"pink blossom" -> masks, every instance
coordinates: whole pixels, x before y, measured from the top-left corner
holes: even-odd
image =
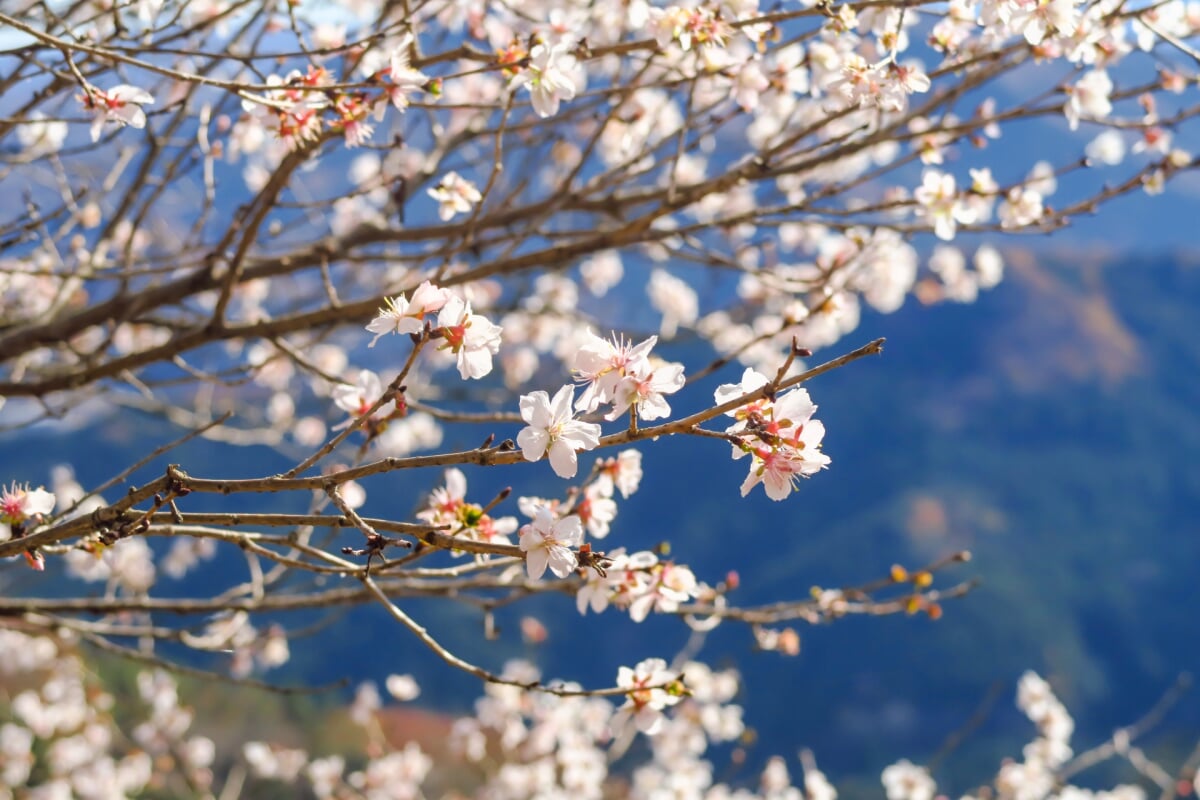
[[[618,382],[613,393],[613,409],[605,418],[611,421],[616,419],[627,411],[630,407],[634,407],[641,419],[650,420],[665,418],[670,414],[670,407],[663,396],[679,391],[684,385],[683,365],[679,363],[661,363],[652,366],[648,360],[639,363]]]
[[[511,516],[495,518],[484,512],[482,507],[477,504],[467,502],[466,497],[467,482],[464,474],[455,467],[445,471],[444,486],[435,488],[430,495],[425,508],[417,513],[417,518],[436,526],[449,526],[454,535],[485,542],[508,543],[507,536],[517,530],[517,519]]]
[[[145,127],[147,119],[142,105],[154,103],[154,97],[142,89],[126,84],[121,84],[106,91],[93,87],[86,87],[85,92],[81,99],[85,107],[94,113],[91,129],[91,138],[93,142],[98,141],[105,123],[112,122],[140,129]]]
[[[588,384],[575,405],[578,410],[588,412],[596,411],[600,404],[614,401],[617,386],[627,374],[645,362],[650,351],[657,342],[657,336],[651,336],[636,346],[616,336],[609,340],[603,339],[588,330],[585,335],[586,341],[576,352],[573,364],[573,370],[577,377]]]
[[[824,425],[818,420],[812,420],[801,427],[795,445],[786,443],[771,447],[758,447],[753,450],[754,459],[749,473],[741,486],[741,495],[745,496],[761,482],[768,497],[777,501],[785,499],[796,486],[798,479],[809,476],[826,467],[830,461],[829,457],[819,451],[820,441],[824,434]]]
[[[353,95],[341,95],[336,102],[333,109],[338,113],[338,118],[334,124],[334,128],[342,130],[344,142],[348,148],[358,147],[369,139],[373,131],[373,127],[366,119],[370,111],[369,107],[361,96]]]
[[[19,525],[32,518],[48,515],[53,509],[56,503],[56,495],[41,488],[30,490],[28,484],[20,485],[14,483],[0,491],[0,521],[10,525]]]
[[[404,334],[415,334],[422,330],[425,314],[438,311],[445,305],[450,295],[449,291],[434,286],[428,281],[424,281],[413,291],[411,300],[401,294],[394,298],[387,298],[385,307],[380,309],[376,318],[366,325],[367,330],[377,334],[368,347],[373,347],[379,338],[389,333]]]
[[[448,348],[456,355],[458,369],[463,379],[479,379],[490,373],[493,367],[492,356],[498,352],[501,341],[501,327],[493,323],[484,316],[473,313],[470,303],[455,295],[451,295],[439,313],[438,326]]]
[[[611,523],[617,514],[617,504],[612,498],[611,493],[606,494],[599,485],[594,483],[586,488],[581,497],[572,510],[580,519],[590,536],[597,539],[606,537],[609,532]]]

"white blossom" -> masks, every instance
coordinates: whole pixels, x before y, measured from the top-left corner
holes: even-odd
[[[536,580],[542,577],[547,567],[558,577],[565,578],[577,567],[577,557],[571,549],[582,543],[583,531],[579,516],[569,515],[561,519],[555,519],[553,512],[544,506],[538,509],[533,521],[520,529],[520,548],[525,554],[526,567],[529,577]]]
[[[599,443],[600,427],[595,424],[575,420],[572,410],[574,388],[567,384],[558,390],[552,400],[545,391],[537,391],[520,397],[520,413],[527,426],[518,433],[517,442],[526,460],[537,461],[548,453],[551,466],[561,478],[573,478],[578,468],[576,451],[594,449]]]
[[[561,101],[574,99],[576,91],[575,83],[568,73],[574,68],[575,60],[564,44],[549,45],[537,44],[530,52],[529,65],[514,77],[510,88],[515,89],[525,85],[529,90],[533,107],[538,116],[544,118],[552,116],[558,112]]]

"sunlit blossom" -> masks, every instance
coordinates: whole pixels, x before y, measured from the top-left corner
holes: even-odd
[[[571,385],[560,387],[552,399],[544,390],[520,397],[520,413],[527,426],[518,433],[517,442],[526,460],[535,461],[547,454],[554,470],[561,478],[571,478],[576,474],[578,467],[576,451],[593,449],[599,444],[600,426],[576,420],[571,409],[575,391]]]
[[[583,529],[579,517],[572,514],[557,520],[549,508],[540,507],[532,522],[520,528],[520,548],[525,554],[526,567],[529,577],[536,580],[542,577],[548,567],[558,578],[564,578],[576,568],[578,561],[572,549],[582,543]]]
[[[106,123],[114,122],[121,126],[128,126],[139,129],[144,128],[147,121],[146,114],[142,106],[154,103],[154,96],[142,89],[126,84],[121,84],[105,91],[93,86],[87,87],[81,97],[84,106],[94,114],[91,130],[91,138],[93,142],[98,140]]]

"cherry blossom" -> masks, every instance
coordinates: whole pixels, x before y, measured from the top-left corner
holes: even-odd
[[[1042,194],[1034,190],[1018,186],[1011,189],[1000,206],[998,214],[1002,226],[1008,228],[1019,228],[1033,225],[1041,219],[1044,210]]]
[[[346,148],[352,148],[357,147],[365,143],[373,133],[374,128],[366,119],[370,111],[364,97],[360,95],[340,95],[332,106],[339,117],[333,122],[333,127],[342,131]]]
[[[664,396],[681,390],[684,386],[683,363],[661,363],[654,364],[647,360],[636,363],[613,388],[613,409],[605,418],[613,421],[633,407],[641,420],[651,420],[665,418],[672,412]]]
[[[600,485],[593,483],[587,487],[572,510],[581,520],[588,534],[592,537],[598,539],[606,537],[610,531],[610,527],[616,516],[617,510],[617,505],[610,494],[606,494]]]
[[[455,355],[460,375],[464,380],[481,378],[489,374],[494,366],[492,356],[499,351],[502,329],[483,316],[473,313],[470,303],[455,295],[451,295],[442,308],[437,319],[438,329],[445,341],[445,346]]]
[[[698,594],[698,583],[693,572],[689,568],[669,562],[659,562],[648,571],[649,578],[639,589],[638,596],[629,603],[628,611],[631,619],[636,622],[644,621],[651,610],[660,613],[668,613],[676,611],[680,604],[695,598]]]
[[[797,484],[799,478],[808,477],[827,466],[831,459],[818,449],[824,434],[824,425],[818,420],[813,420],[797,429],[794,440],[772,447],[758,447],[751,450],[754,458],[749,472],[740,489],[742,496],[746,496],[753,488],[761,482],[768,497],[777,501],[786,499]]]
[[[598,296],[604,296],[608,291],[620,282],[624,274],[624,269],[620,256],[614,251],[603,251],[584,261],[580,266],[580,272],[589,291]]]
[[[543,506],[538,509],[533,521],[520,529],[520,548],[525,553],[526,569],[530,578],[536,580],[541,578],[548,567],[559,578],[566,578],[578,565],[577,555],[570,549],[582,543],[583,528],[579,517],[572,514],[557,520],[549,508]]]
[[[752,454],[751,470],[741,486],[743,497],[761,482],[768,497],[774,500],[784,500],[795,487],[799,478],[808,477],[829,465],[830,459],[820,449],[825,430],[823,423],[812,418],[816,408],[805,389],[799,388],[783,394],[774,401],[765,398],[750,402],[726,413],[738,420],[725,431],[738,437],[742,443],[733,447],[734,459]],[[714,393],[715,401],[721,405],[762,388],[769,383],[766,377],[752,369],[746,369],[739,384],[723,384]]]
[[[142,106],[154,103],[154,97],[143,89],[126,84],[122,84],[105,91],[93,86],[87,86],[80,99],[86,108],[94,113],[94,117],[91,127],[91,138],[93,142],[98,141],[106,122],[114,122],[121,126],[127,125],[140,130],[146,126],[147,118]]]
[[[920,66],[913,64],[902,65],[889,61],[874,65],[857,53],[851,53],[842,61],[842,75],[827,87],[840,96],[850,105],[870,105],[889,111],[902,111],[907,108],[909,94],[929,92],[931,82]]]
[[[668,339],[674,337],[680,325],[693,325],[698,317],[698,298],[695,290],[683,281],[660,269],[654,269],[646,289],[651,302],[663,315],[659,334]]]
[[[562,100],[572,100],[576,92],[575,83],[567,73],[575,66],[575,59],[563,44],[550,45],[538,43],[530,52],[529,65],[515,76],[509,87],[514,90],[522,86],[529,88],[533,108],[539,117],[550,117],[557,113]]]
[[[414,334],[420,332],[423,327],[425,314],[437,312],[446,304],[451,295],[448,291],[434,286],[428,281],[424,281],[413,291],[411,301],[403,293],[394,298],[387,298],[385,307],[379,309],[378,316],[365,326],[367,330],[376,334],[368,346],[374,347],[379,338],[389,333],[404,334]]]
[[[595,485],[603,495],[611,497],[615,490],[620,492],[623,498],[627,498],[637,491],[643,475],[641,464],[641,453],[635,449],[624,450],[616,457],[603,460],[597,464],[598,473]]]
[[[626,375],[645,363],[650,351],[657,342],[657,336],[652,336],[635,345],[615,335],[609,340],[603,339],[588,330],[584,335],[584,342],[575,351],[572,368],[578,379],[588,384],[575,404],[578,411],[593,412],[602,404],[614,401],[617,388]]]
[[[507,543],[509,535],[518,529],[517,518],[510,516],[495,518],[485,512],[480,505],[466,502],[467,480],[461,470],[452,468],[445,471],[443,486],[436,488],[431,492],[425,508],[417,513],[416,517],[436,526],[448,526],[452,534],[484,542]]]
[[[1106,130],[1096,136],[1085,148],[1085,152],[1090,162],[1102,164],[1108,166],[1114,166],[1119,164],[1124,160],[1127,148],[1123,136],[1119,131],[1111,130]]]
[[[901,760],[883,770],[882,780],[888,800],[933,800],[937,788],[927,770],[916,766],[907,760]]]
[[[22,148],[30,158],[35,158],[58,152],[62,147],[68,133],[68,126],[65,122],[48,120],[43,112],[36,111],[29,115],[27,123],[16,128],[17,138]]]
[[[583,580],[576,594],[576,608],[581,615],[585,615],[589,609],[594,613],[602,613],[608,606],[615,589],[612,576],[620,574],[625,568],[626,555],[624,548],[618,548],[605,553],[611,561],[605,575],[592,569],[583,574]]]
[[[518,433],[517,443],[527,461],[537,461],[547,454],[556,474],[563,478],[571,478],[576,474],[578,467],[576,451],[594,449],[599,444],[600,428],[597,424],[575,420],[572,411],[574,388],[567,384],[559,389],[552,400],[546,391],[537,391],[520,397],[520,413],[527,426]]]
[[[385,684],[388,693],[394,698],[401,701],[410,701],[416,699],[420,694],[420,688],[413,676],[409,674],[392,674],[387,677]]]
[[[760,96],[771,86],[770,81],[763,72],[760,64],[756,59],[746,64],[744,68],[740,70],[735,80],[731,85],[731,95],[733,99],[743,110],[748,112],[753,111],[758,107]]]
[[[668,670],[666,662],[658,657],[640,661],[634,668],[622,667],[618,670],[617,685],[628,690],[626,703],[614,714],[611,725],[618,731],[631,722],[644,734],[653,735],[662,729],[664,720],[663,711],[679,701],[679,695],[667,691],[666,687],[678,677]]]
[[[439,202],[439,216],[442,221],[448,221],[459,213],[469,213],[482,199],[482,195],[473,183],[463,178],[456,172],[446,173],[438,185],[427,190],[429,195]]]
[[[1170,146],[1172,138],[1171,133],[1161,127],[1154,125],[1145,128],[1142,132],[1142,136],[1134,142],[1131,148],[1131,153],[1146,153],[1167,154],[1170,150]]]
[[[12,526],[20,525],[29,520],[50,514],[56,503],[55,495],[40,487],[36,489],[29,489],[28,484],[20,485],[14,483],[0,491],[0,521]]]
[[[409,104],[408,96],[414,92],[423,89],[429,82],[429,77],[422,72],[411,67],[410,52],[414,45],[414,38],[411,33],[406,33],[404,37],[392,48],[388,64],[388,76],[392,84],[388,89],[388,95],[393,106],[402,112]]]
[[[611,567],[607,570],[605,607],[609,603],[621,609],[628,611],[634,602],[652,590],[654,582],[653,574],[660,560],[654,553],[647,551],[639,551],[626,555],[614,555]],[[592,604],[593,609],[598,611],[597,604],[594,600]],[[647,613],[654,608],[652,604],[645,609]],[[599,592],[599,587],[592,587],[595,591]]]
[[[242,108],[251,115],[251,119],[272,129],[289,151],[299,150],[318,140],[324,125],[321,114],[332,102],[320,88],[332,82],[331,76],[322,68],[310,65],[307,71],[292,70],[284,77],[272,74],[267,77],[266,84],[279,89],[269,89],[263,97],[243,93]]]
[[[1109,116],[1113,108],[1110,98],[1114,86],[1106,70],[1092,70],[1085,74],[1070,90],[1069,98],[1063,109],[1071,130],[1077,129],[1081,119],[1097,119],[1102,120]]]
[[[971,207],[964,203],[957,193],[954,176],[934,170],[928,170],[924,173],[922,185],[913,192],[914,199],[921,205],[921,212],[932,221],[935,235],[940,239],[948,241],[954,239],[957,223],[970,223],[975,221],[975,214]]]
[[[362,417],[369,413],[373,405],[383,396],[384,388],[382,382],[377,374],[369,370],[360,370],[354,384],[339,384],[333,389],[332,398],[337,406],[350,414],[352,418]],[[394,401],[383,405],[373,416],[377,419],[386,418],[394,409]],[[345,427],[351,424],[351,419],[339,427]]]

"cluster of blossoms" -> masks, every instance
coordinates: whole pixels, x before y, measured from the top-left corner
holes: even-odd
[[[586,386],[577,400],[571,385],[562,386],[552,398],[543,390],[524,395],[520,399],[521,417],[528,424],[518,435],[517,442],[527,460],[536,461],[548,454],[552,466],[559,477],[570,478],[577,473],[577,451],[593,449],[599,445],[600,425],[575,419],[575,412],[593,413],[603,404],[611,404],[612,408],[605,418],[612,421],[629,411],[644,420],[660,419],[671,414],[664,395],[676,392],[684,386],[683,365],[651,359],[650,352],[658,337],[651,337],[636,346],[619,339],[605,340],[589,332],[574,354],[574,372]]]
[[[492,356],[498,352],[501,340],[501,328],[483,316],[474,312],[470,301],[446,289],[439,288],[425,280],[413,291],[410,299],[403,294],[388,299],[386,305],[367,326],[367,330],[376,334],[371,346],[382,336],[390,333],[415,335],[421,333],[426,326],[425,315],[437,313],[436,323],[431,328],[431,335],[444,341],[440,347],[454,355],[462,379],[479,379],[489,374],[493,367]]]
[[[509,388],[533,386],[550,352],[579,383],[520,396],[521,454],[569,480],[579,473],[578,453],[606,445],[594,420],[662,421],[685,382],[683,365],[654,358],[656,341],[604,340],[580,324],[598,310],[628,308],[631,288],[603,297],[650,262],[644,290],[666,340],[691,327],[724,356],[749,366],[740,382],[716,389],[718,406],[760,391],[765,396],[727,409],[734,458],[751,457],[742,495],[759,485],[776,501],[830,463],[808,391],[767,392],[784,348],[828,348],[857,327],[863,307],[895,312],[909,295],[966,302],[1001,279],[1000,255],[986,244],[968,255],[945,243],[987,229],[1046,229],[1066,220],[1048,204],[1071,166],[1040,164],[1017,179],[966,163],[1015,120],[1061,114],[1067,129],[1106,128],[1087,146],[1088,166],[1118,166],[1129,152],[1152,161],[1142,183],[1151,192],[1194,161],[1173,135],[1190,114],[1154,98],[1182,93],[1194,77],[1162,65],[1156,84],[1134,90],[1119,62],[1164,41],[1177,47],[1200,31],[1200,14],[1182,0],[1132,7],[1117,0],[955,0],[914,10],[869,3],[778,15],[755,0],[717,0],[653,7],[648,1],[418,4],[401,20],[365,1],[346,4],[345,17],[367,19],[384,33],[307,20],[289,3],[303,57],[278,57],[280,75],[260,76],[263,52],[240,53],[221,26],[243,12],[222,0],[185,3],[178,21],[229,45],[231,62],[210,46],[202,69],[158,46],[166,3],[146,0],[93,15],[89,3],[62,12],[71,40],[49,32],[16,77],[52,76],[17,126],[17,166],[32,165],[29,207],[64,211],[0,237],[19,248],[43,226],[52,234],[0,273],[5,342],[34,330],[36,349],[14,355],[8,377],[16,390],[97,373],[159,398],[140,370],[162,352],[191,377],[224,374],[231,358],[270,399],[250,417],[267,444],[321,445],[325,422],[297,415],[299,375],[311,375],[311,394],[340,408],[382,453],[438,448],[442,428],[431,415],[410,412],[422,385],[352,368],[331,321],[342,302],[437,275],[386,303],[366,329],[378,339],[394,332],[475,380],[501,370]],[[629,791],[636,796],[729,797],[742,791],[714,784],[704,748],[743,732],[730,704],[737,680],[650,659],[617,674],[623,706],[595,698],[549,698],[497,686],[458,740],[477,763],[498,740],[504,758],[487,780],[488,796],[601,795],[608,771],[603,746],[634,728],[658,734]],[[637,452],[604,461],[562,503],[522,497],[519,545],[529,578],[576,576],[579,612],[624,609],[635,622],[717,594],[686,568],[648,551],[590,553],[642,476]],[[142,791],[169,750],[189,769],[190,787],[209,788],[212,743],[179,739],[190,724],[164,675],[148,673],[138,687],[153,712],[136,740],[151,757],[104,758],[110,743],[79,708],[61,712],[58,700],[83,694],[57,683],[25,697],[0,735],[5,781],[27,783],[34,752],[52,754],[43,794],[114,796]],[[42,159],[75,167],[61,108],[86,110],[94,142],[108,129],[140,128],[148,144],[142,176],[169,162],[204,164],[205,210],[177,248],[157,232],[160,187],[190,185],[182,168],[161,181],[127,181],[123,157],[107,183],[115,200],[53,197],[36,174]],[[303,751],[254,743],[242,755],[259,780],[308,780],[317,796],[415,797],[434,769],[432,758],[413,743],[349,772],[341,755],[311,761]],[[178,537],[160,562],[142,535],[110,540],[90,533],[63,557],[71,575],[104,583],[106,600],[145,599],[162,575],[179,578],[214,553],[216,539]],[[995,782],[1004,798],[1041,800],[1069,753],[1070,720],[1039,678],[1023,678],[1021,699],[1041,735]],[[195,650],[231,653],[236,676],[285,663],[290,653],[281,628],[256,629],[245,611],[226,611],[176,636]],[[465,474],[452,468],[416,517],[469,542],[508,547],[519,522],[468,500]],[[361,147],[380,133],[392,108],[389,153],[355,158],[348,176],[353,189],[322,205],[303,196],[324,183],[288,170],[316,166],[326,142]],[[998,110],[987,85],[1030,61],[1065,60],[1072,69],[1049,99]],[[25,536],[46,520],[65,495],[13,485],[0,496],[0,540]],[[701,317],[697,285],[673,274],[683,257],[737,275],[736,302]],[[224,163],[242,164],[243,183],[259,197],[218,248]],[[883,774],[890,800],[930,800],[936,790],[929,772],[902,761]],[[213,362],[192,364],[188,331],[230,334]],[[153,73],[160,96],[128,83],[93,86],[116,53],[131,81]],[[773,761],[760,780],[764,797],[797,797],[783,761]],[[910,235],[927,232],[942,242],[928,256],[924,280]],[[487,275],[528,276],[530,291],[487,289]],[[815,800],[835,796],[819,772],[805,767],[805,792]],[[404,210],[414,196],[442,223],[418,228]],[[270,41],[283,30],[271,10],[247,29]],[[354,713],[368,727],[380,700],[364,689]],[[502,294],[507,307],[502,327],[476,311]],[[816,598],[829,617],[845,612],[847,598],[833,591]],[[942,62],[927,69],[908,50],[923,39]],[[345,507],[359,508],[366,495],[352,482],[339,484]],[[763,647],[794,649],[786,632],[760,631]],[[73,73],[83,85],[77,101],[54,97]],[[399,679],[388,683],[394,697],[414,696]],[[141,303],[163,286],[168,306]],[[513,681],[532,681],[530,667],[512,667]],[[316,225],[294,224],[298,201]],[[35,329],[68,330],[60,344]],[[422,44],[455,47],[422,57]],[[45,721],[62,712],[70,724],[57,728]],[[520,579],[514,564],[497,581]],[[455,290],[433,285],[454,275]]]
[[[675,42],[683,52],[690,51],[694,46],[722,48],[733,33],[733,29],[715,6],[707,5],[692,7],[674,5],[663,8],[650,8],[648,12],[648,24],[660,47],[665,48]]]
[[[823,423],[813,418],[816,408],[805,389],[798,388],[772,399],[764,397],[725,412],[737,421],[724,432],[734,439],[733,458],[752,456],[750,471],[741,487],[742,496],[746,495],[761,482],[767,495],[773,500],[784,500],[791,492],[800,478],[809,477],[829,465],[830,459],[820,450],[825,431]],[[715,400],[719,406],[768,387],[771,381],[765,376],[748,367],[739,384],[724,384],[715,391]]]
[[[454,536],[487,543],[509,544],[508,536],[517,530],[517,518],[510,516],[494,518],[481,506],[466,501],[467,481],[461,470],[453,468],[445,471],[443,486],[435,488],[431,493],[424,509],[416,513],[418,518],[432,525],[446,528],[448,533]]]
[[[1071,759],[1073,752],[1069,741],[1074,731],[1074,721],[1045,680],[1032,671],[1022,675],[1018,684],[1017,705],[1037,727],[1039,736],[1024,747],[1022,761],[1013,761],[1003,766],[995,781],[1003,797],[1019,800],[1044,797],[1054,790],[1058,770]],[[1137,795],[1141,793],[1133,787],[1129,787]]]
[[[966,301],[998,279],[996,249],[978,247],[975,269],[957,268],[955,258],[928,259],[928,279],[918,280],[919,253],[905,240],[925,228],[945,242],[982,229],[1043,229],[1061,224],[1074,199],[1053,200],[1041,175],[993,175],[972,157],[1022,118],[1061,112],[1067,127],[1099,133],[1086,147],[1089,166],[1117,166],[1129,152],[1156,162],[1142,182],[1152,192],[1194,160],[1177,144],[1184,114],[1174,99],[1190,86],[1188,74],[1160,59],[1163,42],[1184,41],[1200,27],[1194,10],[1181,0],[1132,9],[1104,3],[959,0],[915,15],[896,7],[839,7],[835,13],[779,21],[759,2],[653,3],[539,4],[517,11],[501,4],[449,11],[419,9],[381,34],[366,30],[369,3],[357,3],[340,22],[313,21],[311,46],[267,77],[232,66],[220,89],[244,79],[233,117],[219,112],[213,85],[195,92],[207,160],[242,165],[247,188],[261,191],[291,151],[316,160],[321,153],[305,144],[338,135],[351,147],[381,133],[383,113],[392,108],[390,152],[362,154],[349,171],[353,190],[331,194],[327,226],[337,241],[357,247],[356,231],[388,246],[387,228],[414,225],[405,208],[415,197],[435,203],[426,218],[449,221],[469,212],[484,232],[510,228],[506,214],[527,206],[541,233],[564,229],[556,210],[586,216],[599,207],[591,182],[610,195],[619,220],[626,190],[656,188],[679,202],[654,214],[651,234],[579,251],[577,288],[573,265],[534,276],[538,296],[520,298],[502,348],[460,359],[460,370],[476,378],[496,360],[509,387],[527,386],[543,353],[554,351],[570,369],[594,306],[534,313],[549,283],[604,296],[624,275],[623,257],[653,261],[646,295],[662,315],[662,337],[692,326],[719,351],[763,372],[793,338],[809,350],[828,346],[857,327],[862,303],[887,313],[909,296]],[[99,241],[84,233],[70,251],[38,250],[36,271],[0,277],[15,288],[4,308],[47,309],[60,297],[82,298],[89,289],[44,276],[93,274],[154,251],[155,235],[122,219],[106,225],[104,203],[88,202],[69,223],[83,231],[105,230]],[[174,116],[189,91],[205,82],[184,59],[171,67],[174,78],[149,87],[85,83],[78,95],[99,134],[105,125],[145,127]],[[745,276],[737,292],[744,306],[718,309],[701,320],[694,286],[672,274],[666,263],[681,249],[716,250]],[[1075,68],[1043,107],[1010,113],[988,95],[991,80],[1032,61],[1066,61]],[[36,108],[16,129],[24,161],[45,158],[66,145],[69,124]],[[267,418],[277,435],[305,443],[320,438],[317,418],[293,419],[296,404],[285,389],[275,387]],[[162,345],[176,327],[138,321],[118,323],[107,346],[120,355]],[[250,282],[237,287],[230,307],[249,320],[299,306],[258,278],[263,299],[249,303]],[[487,261],[511,244],[467,231],[469,245],[433,258],[456,271]],[[90,36],[106,37],[137,30],[152,39],[160,3],[141,3],[158,9],[114,27],[96,18],[85,21]],[[1153,50],[1160,78],[1134,90],[1123,61]],[[494,169],[464,150],[483,130],[498,134]],[[714,127],[666,159],[670,142],[686,140],[699,108],[710,109]],[[755,208],[778,208],[778,235],[762,246]],[[532,179],[512,182],[512,160],[537,141]],[[438,438],[425,418],[402,438],[403,450]],[[758,151],[771,153],[763,178],[738,172]],[[663,397],[680,377],[657,373],[643,391]],[[1015,48],[997,76],[984,69],[985,54]],[[234,7],[203,3],[216,14],[184,12],[183,18],[214,23]],[[645,57],[645,70],[627,87],[625,55]],[[546,119],[562,116],[573,135],[546,137]],[[654,419],[654,397],[641,398],[638,413]],[[467,49],[432,52],[447,36]],[[143,108],[154,101],[164,109],[149,121]],[[1064,155],[1057,174],[1080,169]],[[481,208],[485,190],[505,200]],[[587,220],[598,231],[610,225],[600,215]],[[916,160],[927,167],[923,177],[904,165]],[[745,120],[743,127],[723,129],[726,119]]]
[[[267,85],[279,86],[260,98],[243,100],[242,109],[262,127],[273,131],[278,140],[290,151],[295,151],[319,140],[323,129],[323,114],[332,104],[330,97],[320,88],[334,82],[334,78],[323,68],[311,64],[306,71],[294,70],[282,78],[277,75],[268,76]],[[353,139],[355,143],[361,141],[361,128]]]
[[[346,90],[335,87],[338,82],[323,65],[310,64],[305,71],[293,70],[282,78],[276,75],[267,76],[267,84],[274,87],[262,95],[245,94],[242,107],[252,122],[273,131],[278,140],[292,152],[320,140],[326,129],[341,133],[347,147],[355,147],[368,142],[375,128],[370,120],[381,121],[389,105],[402,112],[409,107],[411,94],[428,90],[436,94],[439,88],[423,73],[411,67],[410,54],[415,46],[412,34],[389,43],[390,53],[376,48],[360,60],[358,72],[381,86],[374,90]]]
[[[266,630],[260,630],[251,623],[249,614],[241,610],[219,615],[197,633],[185,633],[181,638],[184,644],[196,650],[227,654],[230,674],[237,678],[245,678],[256,670],[267,670],[282,666],[290,660],[291,654],[287,636],[283,628],[277,624],[270,625]]]
[[[0,681],[11,694],[0,722],[0,798],[77,798],[93,800],[141,795],[154,785],[204,792],[212,786],[215,749],[212,739],[190,733],[195,714],[179,702],[174,681],[162,671],[141,671],[136,680],[137,699],[124,712],[145,714],[130,730],[122,731],[114,714],[114,697],[100,685],[70,639],[31,635],[10,629],[0,629],[0,649],[6,654],[0,665]]]
[[[586,387],[575,405],[577,410],[588,413],[596,411],[601,405],[611,404],[613,409],[604,417],[611,422],[632,409],[640,419],[649,421],[667,417],[671,410],[664,396],[681,390],[684,385],[683,365],[651,357],[650,352],[659,338],[653,335],[636,346],[615,336],[610,340],[603,339],[588,331],[575,356],[573,370],[577,377]]]
[[[519,546],[524,555],[527,575],[537,581],[548,571],[562,579],[582,569],[576,603],[581,614],[602,612],[610,606],[626,611],[634,622],[644,621],[650,613],[675,613],[682,604],[701,597],[715,599],[718,593],[698,581],[689,567],[662,559],[650,550],[627,554],[623,548],[604,553],[597,561],[581,559],[581,553],[593,554],[585,538],[604,539],[617,512],[616,493],[626,498],[636,491],[642,477],[640,452],[629,449],[612,458],[601,460],[584,486],[571,492],[568,503],[533,497],[519,497],[518,506],[531,521],[519,528]],[[483,507],[466,501],[467,482],[459,469],[448,469],[442,485],[433,490],[425,506],[416,517],[462,539],[498,545],[509,544],[508,535],[518,529],[514,516],[492,517]]]
[[[0,719],[0,797],[97,799],[140,795],[146,791],[219,794],[231,782],[249,778],[248,790],[274,784],[306,790],[322,800],[351,796],[379,800],[469,796],[499,800],[568,796],[592,799],[617,795],[635,800],[669,797],[703,800],[836,800],[838,794],[806,750],[799,755],[804,779],[794,786],[786,758],[771,757],[754,784],[735,786],[716,782],[713,746],[742,740],[746,732],[742,708],[734,702],[742,688],[738,673],[691,661],[672,667],[657,657],[618,670],[616,685],[623,692],[616,701],[581,693],[574,683],[548,682],[553,693],[528,692],[519,687],[540,682],[538,669],[524,661],[509,662],[500,676],[510,684],[487,684],[471,715],[443,722],[449,733],[423,736],[414,728],[401,728],[401,738],[389,734],[391,713],[373,682],[361,684],[347,712],[366,746],[347,736],[342,751],[320,756],[300,747],[258,740],[217,744],[192,730],[206,723],[202,713],[181,704],[175,680],[161,669],[140,671],[123,715],[111,713],[117,699],[102,687],[80,659],[71,640],[0,629],[0,644],[8,656],[0,666],[0,677],[14,692]],[[1038,726],[1039,737],[1026,747],[1024,763],[1006,762],[986,791],[1003,800],[1145,800],[1143,788],[1129,784],[1100,792],[1055,782],[1053,771],[1068,761],[1071,720],[1042,678],[1029,672],[1020,679],[1017,703]],[[938,790],[930,772],[904,759],[884,769],[881,779],[888,800],[933,800]],[[384,685],[392,699],[407,704],[421,695],[412,675],[389,675]],[[609,769],[640,733],[648,743],[617,777]],[[236,761],[227,775],[218,770],[229,759]],[[37,677],[42,688],[23,688]],[[131,720],[123,731],[117,718]]]
[[[562,579],[580,567],[579,557],[573,548],[579,549],[584,543],[585,535],[598,539],[606,537],[617,511],[614,492],[618,491],[626,498],[638,489],[642,476],[640,452],[628,449],[616,457],[598,462],[591,478],[580,491],[573,491],[571,502],[564,504],[539,498],[522,497],[519,501],[521,511],[533,520],[520,529],[520,548],[525,553],[527,572],[532,579],[540,578],[548,567],[557,576]],[[602,574],[604,570],[593,570],[584,574]]]
[[[374,347],[381,337],[391,334],[407,334],[420,342],[437,341],[436,351],[453,361],[463,379],[481,379],[492,372],[494,355],[500,350],[502,328],[483,315],[475,313],[471,300],[424,280],[409,296],[404,293],[386,299],[384,305],[365,328],[375,335],[368,346]],[[436,446],[441,443],[441,433],[435,421],[426,414],[409,412],[405,395],[398,393],[382,402],[388,391],[379,375],[372,370],[362,369],[350,380],[335,384],[329,392],[334,404],[350,416],[338,428],[350,427],[356,420],[367,418],[362,424],[370,440],[379,443],[383,449],[401,453]],[[324,372],[343,372],[347,362],[344,352],[325,350],[331,361]],[[319,426],[310,441],[319,441],[324,428]],[[401,426],[392,424],[401,419]],[[436,319],[426,319],[436,313]]]
[[[643,551],[627,554],[622,548],[605,554],[612,561],[603,573],[592,571],[576,594],[577,608],[582,615],[589,610],[599,614],[611,605],[627,611],[632,621],[641,622],[653,611],[659,613],[673,613],[684,603],[712,592],[698,581],[689,567],[662,560],[653,552]]]
[[[920,66],[898,64],[889,58],[873,65],[856,53],[849,53],[845,59],[841,79],[833,82],[829,88],[844,99],[849,106],[872,105],[885,111],[900,112],[907,110],[909,95],[929,91],[931,82]]]
[[[966,798],[993,796],[1003,800],[1044,800],[1049,797],[1064,800],[1144,800],[1146,793],[1142,786],[1123,784],[1101,792],[1072,785],[1062,785],[1061,769],[1071,761],[1072,753],[1069,741],[1074,728],[1073,720],[1045,680],[1034,672],[1027,672],[1018,680],[1017,705],[1037,726],[1038,736],[1023,748],[1024,761],[1006,759],[990,786],[976,795],[965,795]],[[934,800],[938,788],[929,771],[902,759],[883,771],[882,780],[888,800]],[[1120,753],[1128,753],[1128,735],[1118,733],[1114,739]],[[1200,774],[1195,777],[1196,788],[1200,789]]]

